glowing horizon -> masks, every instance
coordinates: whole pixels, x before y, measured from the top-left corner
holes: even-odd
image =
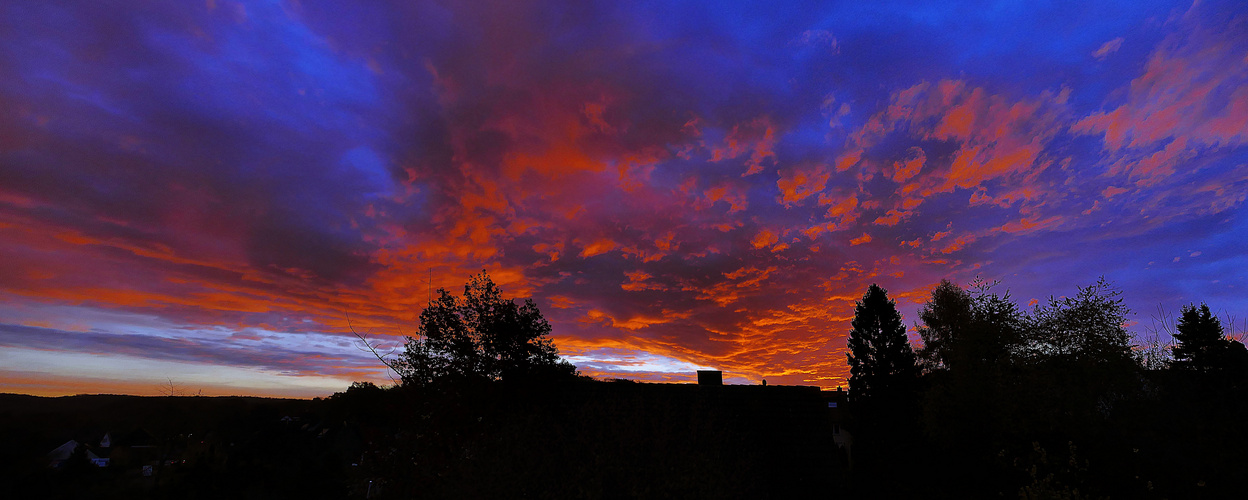
[[[388,381],[378,362],[357,347],[346,322],[393,348],[410,332],[431,287],[458,293],[469,276],[486,269],[508,297],[535,299],[562,354],[593,376],[693,381],[695,368],[720,368],[729,382],[839,386],[848,376],[844,351],[853,305],[873,282],[885,287],[911,326],[918,306],[939,280],[999,279],[1022,307],[1106,277],[1123,290],[1140,335],[1154,311],[1202,302],[1229,314],[1248,314],[1248,36],[1248,8],[1237,2],[1134,2],[982,8],[974,4],[816,2],[758,8],[717,3],[379,2],[338,8],[292,2],[208,0],[205,4],[81,5],[18,3],[0,10],[0,201],[0,392],[59,394],[87,391],[155,394],[166,379],[206,394],[328,395],[355,380]]]

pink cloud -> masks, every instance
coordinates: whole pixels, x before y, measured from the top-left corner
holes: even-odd
[[[861,159],[863,152],[861,149],[857,149],[842,155],[836,160],[835,166],[836,172],[843,172],[857,164],[858,164]]]
[[[1192,145],[1224,146],[1242,144],[1248,139],[1248,65],[1244,64],[1235,37],[1243,34],[1243,28],[1233,26],[1225,30],[1199,25],[1196,20],[1184,18],[1174,23],[1191,24],[1164,39],[1148,59],[1144,73],[1132,81],[1128,90],[1126,102],[1110,110],[1094,113],[1074,124],[1070,129],[1078,133],[1103,135],[1106,150],[1117,151],[1127,148],[1146,148],[1163,141],[1183,139]]]
[[[1037,216],[1011,221],[996,229],[1005,233],[1016,234],[1036,231],[1057,226],[1062,222],[1063,217],[1057,215],[1042,219]]]
[[[1113,186],[1109,186],[1104,189],[1101,193],[1103,197],[1108,198],[1112,198],[1117,195],[1124,193],[1128,191],[1128,189]]]
[[[1122,45],[1124,39],[1120,37],[1106,42],[1090,55],[1099,60],[1103,60],[1113,53],[1118,51]]]
[[[967,245],[977,240],[978,238],[975,234],[967,233],[956,237],[953,242],[951,242],[939,250],[941,254],[949,254],[963,249]],[[934,237],[932,241],[936,241]]]

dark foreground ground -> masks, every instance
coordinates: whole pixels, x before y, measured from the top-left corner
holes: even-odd
[[[580,381],[550,385],[485,384],[422,390],[384,390],[362,385],[322,400],[295,400],[231,397],[169,397],[81,396],[52,398],[0,394],[0,440],[4,445],[2,480],[18,498],[766,498],[827,497],[844,483],[848,457],[835,441],[840,416],[827,403],[837,396],[811,387],[699,386]],[[49,452],[72,440],[80,445],[56,464]],[[92,465],[104,457],[110,461],[106,468]]]
[[[268,499],[273,498],[1079,498],[1243,498],[1248,485],[1248,385],[1237,375],[1153,371],[1115,378],[1083,376],[1077,369],[1044,369],[962,379],[947,375],[926,376],[910,398],[849,406],[842,393],[809,387],[672,385],[576,380],[542,384],[445,384],[423,389],[383,389],[361,384],[325,399],[297,400],[251,398],[79,396],[56,399],[0,394],[0,498]],[[92,465],[107,457],[108,467]]]

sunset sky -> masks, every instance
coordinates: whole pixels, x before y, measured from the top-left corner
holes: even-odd
[[[728,383],[845,385],[845,344],[854,303],[872,282],[887,288],[910,326],[919,305],[939,280],[999,279],[1020,305],[1073,292],[1103,275],[1124,291],[1136,334],[1147,335],[1152,315],[1204,300],[1216,311],[1248,316],[1248,4],[1227,2],[653,2],[209,1],[16,2],[0,6],[0,391],[49,395],[104,392],[155,395],[171,381],[187,393],[323,397],[357,380],[387,381],[386,374],[345,328],[348,314],[357,329],[392,347],[412,333],[431,286],[459,292],[470,275],[485,269],[510,297],[532,297],[550,322],[559,351],[589,376],[690,381],[696,368],[722,369]]]

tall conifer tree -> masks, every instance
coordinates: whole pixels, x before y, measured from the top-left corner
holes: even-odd
[[[1198,308],[1192,304],[1182,308],[1174,337],[1177,344],[1174,348],[1175,366],[1179,368],[1206,371],[1213,369],[1224,352],[1229,350],[1230,343],[1224,336],[1224,331],[1219,318],[1213,315],[1205,303]]]
[[[887,297],[887,292],[876,284],[872,284],[861,301],[857,303],[848,344],[850,351],[847,355],[851,369],[850,388],[850,399],[860,401],[879,396],[893,396],[910,389],[918,373],[915,354],[906,337],[906,329],[894,302]]]

